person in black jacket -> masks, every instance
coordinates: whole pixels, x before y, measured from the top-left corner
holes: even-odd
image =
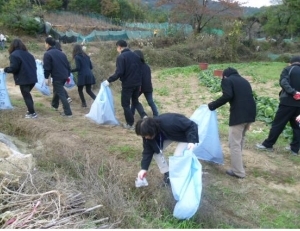
[[[75,60],[76,68],[72,69],[71,72],[78,72],[77,80],[78,92],[82,103],[82,107],[87,107],[86,101],[83,92],[84,85],[86,87],[86,91],[89,96],[95,101],[96,95],[92,92],[91,88],[94,83],[95,85],[95,80],[94,76],[92,72],[93,66],[89,56],[82,50],[82,46],[78,44],[76,44],[73,49],[73,51],[72,55]]]
[[[61,100],[63,107],[64,112],[62,116],[72,117],[72,112],[65,93],[64,85],[70,75],[70,65],[68,60],[65,54],[61,51],[55,47],[56,41],[51,37],[47,37],[45,40],[45,48],[48,50],[44,54],[43,60],[44,74],[45,78],[48,79],[48,85],[51,85],[51,79],[50,74],[53,80],[52,85],[53,85],[53,96],[51,104],[54,109],[57,110],[59,106],[59,100]]]
[[[142,179],[145,177],[153,157],[156,162],[160,170],[160,172],[164,174],[164,183],[169,184],[169,169],[168,164],[164,157],[163,152],[170,143],[174,141],[179,142],[176,149],[174,153],[175,156],[183,155],[183,151],[186,149],[193,150],[195,143],[199,143],[198,129],[198,125],[193,121],[189,119],[183,115],[175,113],[166,113],[158,116],[154,118],[147,118],[139,120],[136,124],[135,131],[138,136],[142,136],[143,142],[143,150],[141,164],[141,169],[138,174],[138,178]]]
[[[159,114],[156,106],[153,100],[153,90],[151,78],[151,70],[148,64],[145,63],[144,56],[141,50],[135,50],[134,53],[138,55],[140,57],[143,64],[142,67],[142,82],[141,89],[139,93],[139,97],[142,94],[144,94],[149,106],[151,107],[153,114],[154,117],[159,115],[157,114]],[[132,104],[131,109],[131,110],[134,116],[135,113],[135,108]],[[141,117],[143,116],[141,115],[140,115]]]
[[[293,131],[293,136],[292,140],[290,144],[290,148],[291,154],[296,155],[298,154],[300,142],[300,130],[298,122],[297,123],[296,118],[300,113],[300,100],[295,97],[300,94],[300,56],[295,56],[290,59],[291,66],[285,67],[281,73],[279,83],[282,88],[279,98],[279,105],[270,130],[269,133],[268,138],[263,141],[262,144],[256,144],[256,147],[260,150],[266,150],[271,151],[273,150],[273,146],[289,121]]]
[[[126,122],[126,124],[123,124],[124,128],[132,130],[134,129],[134,117],[132,112],[130,108],[130,100],[132,104],[138,111],[141,116],[146,118],[148,116],[145,112],[143,107],[138,100],[140,88],[142,83],[142,76],[141,69],[142,63],[139,57],[129,49],[127,47],[127,42],[123,40],[119,40],[116,44],[117,50],[119,54],[116,61],[116,70],[114,74],[104,81],[104,85],[107,86],[112,82],[116,81],[118,78],[122,83],[121,100],[121,104],[123,108]]]
[[[20,86],[20,90],[28,110],[24,118],[36,118],[37,114],[35,113],[34,104],[31,93],[30,93],[34,86],[37,81],[37,69],[35,59],[33,55],[29,53],[26,47],[23,42],[19,39],[14,39],[11,43],[8,51],[10,55],[9,60],[10,58],[10,66],[4,68],[4,72],[9,73],[13,73],[15,84]]]
[[[223,71],[223,74],[221,84],[222,92],[222,96],[216,100],[208,104],[209,110],[214,110],[229,102],[230,106],[229,131],[229,145],[231,156],[231,169],[226,171],[228,175],[239,178],[243,178],[246,176],[243,164],[242,157],[242,153],[246,131],[250,128],[250,124],[255,121],[256,115],[256,104],[253,95],[252,88],[250,84],[246,79],[239,75],[238,71],[236,69],[229,67]]]
[[[61,45],[59,41],[56,41],[55,46],[57,49],[63,52]],[[72,101],[72,99],[70,98],[68,93],[66,89],[64,88],[66,96],[68,103],[71,103]]]

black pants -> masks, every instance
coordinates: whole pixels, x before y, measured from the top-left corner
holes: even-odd
[[[86,87],[86,92],[94,101],[96,97],[96,95],[92,92],[91,87],[92,85],[91,84],[87,84],[85,85],[79,86],[78,87],[78,91],[82,104],[86,104],[85,98],[83,92],[83,90],[84,86]]]
[[[136,86],[134,87],[130,87],[122,88],[121,97],[121,104],[123,108],[124,112],[125,119],[128,125],[132,126],[134,123],[134,117],[130,107],[130,102],[132,102],[132,104],[138,111],[141,116],[145,116],[146,114],[143,107],[139,101],[138,98],[139,98],[139,94],[140,86]]]
[[[62,81],[53,81],[53,92],[52,105],[54,108],[58,108],[59,106],[59,100],[61,100],[63,107],[63,108],[65,115],[72,115],[72,112],[69,104],[67,100],[66,93],[65,94],[66,90],[64,88],[65,81],[64,80]]]
[[[27,107],[28,112],[31,114],[35,113],[34,107],[34,103],[30,92],[31,92],[31,91],[35,85],[36,84],[29,84],[27,85],[20,85],[20,90],[24,100]]]
[[[300,130],[298,122],[295,120],[298,115],[300,115],[300,107],[295,107],[287,106],[279,104],[278,109],[277,111],[270,130],[268,138],[262,143],[265,147],[270,148],[274,147],[273,146],[284,129],[287,123],[290,122],[290,126],[292,127],[293,132],[293,136],[292,140],[290,144],[291,150],[296,153],[298,153],[299,149],[300,139]]]

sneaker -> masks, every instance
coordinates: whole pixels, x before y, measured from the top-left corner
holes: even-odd
[[[286,149],[284,150],[291,152],[289,153],[295,156],[296,156],[299,154],[291,150],[292,149],[288,146],[284,148]]]
[[[66,117],[71,118],[73,116],[71,115],[66,115],[65,113],[61,113],[61,114],[62,117]]]
[[[245,178],[246,177],[241,177],[237,175],[231,170],[226,170],[226,174],[230,176],[235,177],[241,179]]]
[[[169,172],[168,172],[164,174],[163,183],[164,181],[165,186],[169,186],[170,185]]]
[[[37,114],[35,113],[29,114],[29,111],[25,116],[25,118],[37,118]]]
[[[130,130],[134,130],[135,129],[133,125],[131,125],[131,126],[127,124],[123,124],[123,127],[126,129]]]
[[[256,148],[260,150],[271,151],[273,151],[273,148],[268,148],[261,144],[256,144]]]
[[[145,119],[149,117],[146,115],[141,119]]]
[[[68,103],[71,103],[72,101],[73,100],[69,97],[70,98],[67,98]]]
[[[58,108],[56,108],[52,106],[51,108],[53,109],[51,110],[58,111]]]

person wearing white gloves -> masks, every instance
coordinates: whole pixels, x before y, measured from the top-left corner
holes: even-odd
[[[195,143],[199,143],[198,129],[198,125],[193,121],[183,115],[175,113],[165,113],[153,118],[148,118],[142,119],[137,122],[135,127],[135,131],[138,136],[142,136],[143,142],[143,150],[141,164],[141,169],[138,174],[138,178],[143,179],[146,175],[151,162],[153,157],[156,162],[159,168],[161,173],[164,174],[164,183],[168,185],[170,184],[169,175],[169,167],[167,162],[163,154],[163,152],[167,146],[173,142],[179,142],[173,156],[178,156],[183,155],[183,151],[186,149],[193,150]]]

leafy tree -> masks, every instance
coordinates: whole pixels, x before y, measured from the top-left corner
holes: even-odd
[[[189,23],[193,26],[195,33],[200,33],[214,18],[219,17],[225,19],[231,18],[235,18],[241,15],[242,13],[239,1],[225,0],[220,0],[216,1],[208,0],[158,0],[157,6],[167,6],[171,7],[171,20],[174,22]]]
[[[101,14],[102,14],[107,17],[117,18],[118,14],[120,11],[120,6],[117,1],[118,0],[102,0],[101,3]]]
[[[260,20],[263,26],[263,29],[266,34],[267,35],[276,39],[280,42],[282,39],[290,37],[297,29],[299,27],[300,19],[299,14],[295,14],[295,11],[290,9],[287,5],[283,4],[279,5],[271,6],[265,9],[265,11],[261,14],[261,18]]]
[[[2,6],[1,21],[3,21],[5,25],[9,26],[9,27],[18,31],[23,31],[29,34],[31,34],[40,30],[40,26],[38,22],[34,20],[32,13],[32,5],[30,1],[28,0],[10,0],[7,2]]]

